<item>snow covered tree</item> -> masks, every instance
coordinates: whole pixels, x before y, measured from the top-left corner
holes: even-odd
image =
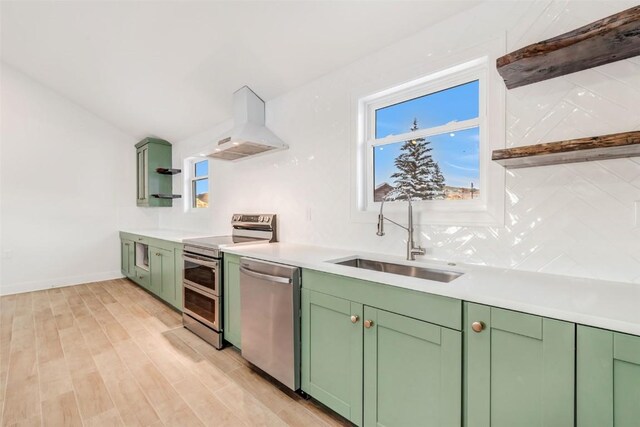
[[[445,181],[438,164],[433,158],[430,153],[433,149],[429,147],[430,141],[425,140],[425,138],[416,138],[405,142],[401,148],[401,154],[396,158],[394,163],[398,171],[390,176],[394,179],[394,188],[399,191],[394,192],[393,196],[393,200],[406,200],[408,194],[411,198],[420,200],[443,199],[445,195],[444,191]],[[414,131],[418,129],[417,118],[414,118],[413,125],[410,130]]]

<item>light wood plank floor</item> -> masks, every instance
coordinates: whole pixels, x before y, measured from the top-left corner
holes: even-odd
[[[123,279],[0,297],[0,417],[3,426],[26,425],[65,426],[135,426],[341,426],[350,424],[311,400],[305,400],[252,369],[232,347],[219,352],[182,327],[180,315],[128,280]]]

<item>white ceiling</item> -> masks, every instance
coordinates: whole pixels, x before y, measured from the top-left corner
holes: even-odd
[[[265,100],[271,99],[472,6],[479,1],[391,1],[217,1],[213,2],[161,1],[36,1],[1,2],[1,59],[70,99],[131,135],[140,138],[153,135],[176,141],[202,131],[230,117],[232,92],[247,84]]]

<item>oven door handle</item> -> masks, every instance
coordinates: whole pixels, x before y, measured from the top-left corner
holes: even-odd
[[[290,278],[283,277],[270,275],[253,271],[241,266],[240,268],[240,272],[249,276],[263,280],[277,283],[288,284],[292,284],[292,279]]]
[[[183,259],[187,261],[190,261],[194,263],[199,265],[203,265],[207,267],[210,267],[217,270],[219,266],[218,261],[203,258],[195,256],[183,254]]]

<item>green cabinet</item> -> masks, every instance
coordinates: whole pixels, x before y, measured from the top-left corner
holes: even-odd
[[[465,303],[464,315],[465,419],[464,425],[468,427],[511,427],[546,426],[561,427],[574,425],[575,347],[575,324],[472,303]],[[476,330],[471,327],[475,322]]]
[[[150,246],[149,251],[150,291],[172,305],[176,306],[176,297],[177,289],[176,287],[174,254],[173,250]]]
[[[358,425],[362,425],[363,375],[363,339],[362,326],[363,308],[361,304],[321,293],[302,289],[302,352],[301,363],[302,367],[301,386],[303,390],[339,414]]]
[[[145,138],[136,145],[137,190],[136,188],[137,200],[137,206],[150,207],[168,207],[172,206],[172,198],[166,199],[155,197],[152,195],[170,195],[172,192],[172,182],[171,175],[162,174],[157,172],[157,168],[166,168],[168,169],[172,167],[172,148],[170,143],[164,140],[155,138]]]
[[[177,309],[182,311],[182,244],[121,232],[121,264],[122,274],[154,294]],[[137,251],[135,245],[140,246]],[[144,262],[147,258],[149,263]]]
[[[241,327],[240,304],[240,257],[236,255],[224,253],[223,258],[224,267],[223,292],[223,338],[227,341],[238,348],[241,348]]]
[[[364,426],[461,426],[462,369],[462,337],[460,332],[375,308],[364,307]]]
[[[461,306],[459,301],[411,291],[313,271],[303,270],[301,340],[302,338],[301,389],[358,426],[460,426],[462,409],[462,335],[459,331],[413,317],[414,315],[453,324],[461,324]],[[401,314],[386,310],[405,306]],[[457,311],[459,317],[457,321],[451,315]],[[374,307],[371,302],[382,307]]]
[[[577,408],[577,427],[637,427],[640,423],[640,337],[583,326],[578,326],[577,335]]]
[[[135,274],[134,244],[132,240],[126,239],[121,239],[121,273],[126,277],[132,278]]]

